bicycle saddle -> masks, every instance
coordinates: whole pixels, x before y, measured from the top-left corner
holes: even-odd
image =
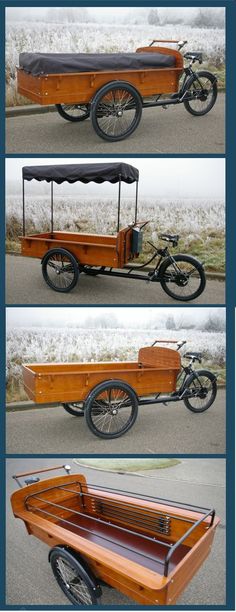
[[[184,354],[184,357],[189,359],[198,360],[200,364],[202,357],[202,353],[196,352],[188,352]]]
[[[199,63],[202,63],[203,60],[202,53],[194,52],[188,52],[183,56],[187,59],[193,60],[195,61],[199,61]]]
[[[160,233],[159,238],[162,240],[168,241],[173,243],[173,246],[177,246],[179,239],[179,235],[161,234]]]

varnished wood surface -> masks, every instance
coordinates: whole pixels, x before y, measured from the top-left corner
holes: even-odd
[[[115,501],[121,498],[118,494],[98,491],[86,485],[86,479],[80,474],[73,474],[48,479],[28,486],[13,493],[11,501],[14,514],[25,522],[28,532],[34,535],[46,543],[51,547],[60,544],[65,544],[80,552],[87,560],[97,576],[130,596],[137,602],[146,604],[151,603],[171,604],[175,602],[181,592],[208,554],[219,519],[215,519],[213,527],[209,527],[210,519],[205,519],[202,531],[192,543],[186,541],[173,556],[170,566],[170,573],[166,579],[163,575],[163,567],[160,561],[164,559],[164,548],[154,542],[146,542],[133,533],[121,535],[111,524],[105,525],[99,524],[92,518],[95,511],[90,497],[86,499],[63,489],[51,489],[60,485],[69,485],[70,489],[80,490],[80,482],[85,493],[89,493],[94,499],[105,498]],[[45,517],[39,513],[26,510],[25,501],[33,493],[40,497],[40,490],[42,498],[64,505],[68,504],[73,509],[84,508],[85,516],[79,517],[69,510],[57,510],[58,514],[54,519]],[[195,520],[202,515],[189,510],[166,506],[164,504],[132,498],[128,495],[122,495],[122,504],[128,504],[146,515],[148,509],[159,508],[163,513],[166,507],[168,514],[178,515],[187,520],[193,516]],[[33,498],[30,503],[35,504],[37,508],[47,507],[44,501]],[[141,552],[145,552],[154,557],[155,561],[141,559]],[[70,516],[76,526],[68,526],[62,519]],[[132,547],[133,551],[123,551],[121,544]],[[109,538],[111,542],[102,542],[102,535]],[[84,533],[81,527],[87,527],[91,530]],[[41,491],[46,488],[50,488],[45,494]],[[74,485],[75,480],[79,485]]]
[[[118,379],[127,382],[136,392],[138,396],[145,396],[153,393],[164,392],[168,393],[175,390],[178,371],[175,367],[168,367],[164,364],[157,367],[142,366],[137,362],[123,362],[121,363],[112,362],[108,363],[93,363],[83,364],[77,363],[71,364],[67,363],[63,364],[50,363],[42,364],[23,364],[22,369],[23,373],[24,387],[30,398],[37,403],[81,401],[85,399],[93,388],[99,383],[107,380]]]
[[[51,248],[64,248],[74,255],[78,263],[82,264],[119,268],[123,268],[124,265],[135,257],[131,250],[132,240],[132,227],[127,227],[122,229],[116,235],[87,234],[59,231],[29,235],[19,237],[21,242],[21,255],[38,258],[42,258]]]

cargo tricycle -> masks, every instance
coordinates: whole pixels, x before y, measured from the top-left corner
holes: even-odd
[[[12,476],[21,488],[13,493],[11,500],[14,516],[23,520],[29,535],[33,535],[51,547],[48,557],[53,573],[60,587],[69,600],[76,606],[100,604],[103,583],[113,587],[128,596],[137,603],[145,605],[174,605],[184,589],[210,553],[216,528],[220,521],[214,510],[156,497],[89,483],[82,474],[70,474],[70,465],[65,465]],[[37,474],[59,468],[64,468],[68,474],[41,481]],[[21,479],[26,477],[25,482],[26,486],[22,486]]]
[[[181,301],[189,301],[198,298],[205,288],[206,280],[203,264],[192,256],[183,254],[171,254],[168,246],[160,247],[154,245],[148,241],[154,252],[152,256],[143,265],[131,265],[139,256],[142,251],[143,230],[149,221],[138,221],[138,192],[139,170],[132,165],[120,162],[104,163],[28,166],[23,167],[22,171],[23,179],[23,234],[20,238],[22,255],[41,259],[43,277],[49,287],[57,292],[68,292],[74,288],[79,278],[80,273],[85,273],[91,276],[103,275],[136,280],[160,283],[165,293],[173,299]],[[54,228],[54,183],[61,184],[66,181],[70,183],[81,182],[86,184],[92,182],[100,184],[105,182],[118,183],[118,208],[116,233],[109,235],[59,231]],[[51,231],[37,234],[26,234],[25,211],[25,183],[32,180],[45,181],[51,184]],[[120,228],[121,190],[122,182],[136,185],[134,221],[124,228]],[[177,248],[180,235],[161,233],[158,238]],[[156,260],[155,267],[149,267]]]
[[[80,122],[90,117],[95,131],[99,136],[107,141],[119,141],[131,135],[138,126],[142,116],[142,108],[161,107],[183,103],[187,111],[195,116],[202,116],[209,112],[214,105],[217,97],[217,77],[208,70],[194,71],[192,66],[197,61],[200,65],[203,60],[202,53],[196,52],[185,53],[184,58],[180,51],[188,41],[166,40],[153,40],[149,46],[141,47],[132,53],[21,53],[17,70],[18,93],[41,105],[55,105],[61,117],[69,121]],[[168,48],[166,44],[177,44],[178,49]],[[188,65],[184,66],[184,59],[188,60]],[[178,82],[183,75],[182,83]]]
[[[87,424],[93,434],[101,438],[108,439],[117,438],[126,433],[135,423],[138,413],[138,407],[144,405],[165,404],[182,400],[187,408],[195,413],[201,413],[207,410],[215,400],[217,392],[217,379],[215,374],[205,369],[195,370],[192,365],[197,361],[201,364],[201,353],[192,351],[185,353],[184,358],[189,361],[187,365],[182,365],[179,350],[187,341],[161,340],[156,340],[151,347],[144,347],[139,350],[137,361],[125,362],[53,363],[23,364],[23,371],[24,388],[29,398],[37,404],[53,403],[62,404],[65,410],[74,416],[85,416]],[[165,344],[177,344],[177,350],[155,345],[156,343]]]

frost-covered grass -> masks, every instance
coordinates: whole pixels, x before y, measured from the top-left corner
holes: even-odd
[[[20,52],[121,52],[133,52],[136,48],[147,45],[154,39],[183,39],[189,41],[186,50],[201,51],[204,55],[204,65],[212,66],[220,70],[224,79],[222,70],[225,60],[225,34],[223,29],[213,28],[198,28],[183,24],[155,26],[145,25],[100,24],[90,23],[86,24],[34,23],[8,23],[6,31],[6,106],[21,104],[29,101],[16,94],[16,72],[15,68],[19,62],[18,56]]]
[[[165,232],[179,233],[181,237],[177,250],[200,257],[205,261],[207,270],[224,272],[224,248],[225,214],[224,202],[213,200],[181,200],[140,198],[139,207],[139,220],[151,219],[144,233],[144,251],[140,260],[143,261],[152,251],[147,243],[148,239],[156,244],[158,240],[158,233]],[[108,233],[114,233],[117,220],[117,200],[105,197],[101,200],[84,196],[80,198],[78,207],[78,198],[57,196],[55,200],[55,206],[54,227],[59,230],[85,232]],[[48,232],[50,225],[50,202],[45,196],[41,197],[29,196],[27,200],[27,233]],[[22,233],[22,214],[20,202],[20,196],[7,196],[7,250],[19,250],[18,236]],[[121,216],[122,225],[125,226],[133,220],[134,208],[133,198],[122,199]]]
[[[27,398],[23,389],[21,367],[22,363],[59,362],[83,362],[136,360],[138,351],[141,346],[150,346],[155,339],[166,339],[167,330],[117,329],[112,329],[46,328],[11,328],[7,334],[7,371],[8,375],[7,396],[8,401],[15,399],[17,400]],[[187,342],[185,349],[199,351],[203,353],[204,364],[216,371],[221,371],[221,378],[224,377],[225,353],[225,332],[212,332],[190,329],[176,330],[168,330],[168,339],[186,339]]]

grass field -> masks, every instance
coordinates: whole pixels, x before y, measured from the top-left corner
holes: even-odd
[[[186,51],[192,51],[203,52],[204,60],[203,66],[218,74],[220,87],[225,87],[225,34],[223,29],[194,27],[182,24],[174,25],[162,25],[116,24],[104,24],[89,23],[85,24],[47,23],[8,23],[6,30],[6,106],[12,106],[25,103],[31,103],[31,101],[18,95],[16,89],[16,67],[19,63],[19,52],[71,52],[78,53],[125,52],[134,52],[138,47],[147,45],[154,39],[180,39],[187,40],[189,44],[185,47]]]
[[[23,387],[22,378],[22,363],[59,362],[74,362],[123,361],[136,360],[139,347],[151,345],[155,338],[166,338],[166,329],[154,329],[150,330],[114,328],[110,329],[52,328],[25,328],[10,328],[7,335],[7,402],[28,399]],[[189,350],[202,351],[203,361],[201,367],[206,367],[211,369],[219,375],[219,382],[225,382],[225,332],[212,332],[183,328],[176,330],[168,330],[168,339],[187,340],[187,344],[184,351]]]

